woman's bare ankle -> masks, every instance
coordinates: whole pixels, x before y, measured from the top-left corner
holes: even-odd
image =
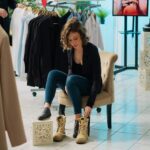
[[[79,120],[81,118],[81,114],[75,114],[75,120]]]
[[[50,104],[46,102],[44,104],[44,108],[50,108]]]

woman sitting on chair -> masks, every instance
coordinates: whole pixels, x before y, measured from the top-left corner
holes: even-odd
[[[44,110],[42,114],[38,119],[41,120],[51,117],[50,107],[55,94],[56,88],[59,87],[63,89],[67,94],[72,102],[74,107],[75,120],[75,124],[73,137],[76,138],[76,143],[86,143],[88,139],[88,126],[89,118],[91,113],[92,107],[94,104],[96,96],[100,92],[102,87],[101,70],[101,65],[99,53],[97,47],[91,43],[89,43],[86,35],[86,31],[84,27],[76,18],[71,18],[73,19],[68,20],[63,29],[61,35],[61,40],[64,50],[67,50],[68,56],[68,75],[58,70],[53,70],[49,72],[47,79],[45,93],[45,97]],[[57,119],[58,125],[58,129],[56,133],[53,137],[54,141],[62,141],[64,137],[65,133],[65,125],[66,119],[64,115],[60,115]],[[89,96],[87,103],[84,109],[84,114],[82,115],[82,109],[81,102],[82,96]]]

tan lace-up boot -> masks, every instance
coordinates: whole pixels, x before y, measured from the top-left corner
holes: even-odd
[[[88,118],[84,117],[82,117],[81,119],[80,117],[79,124],[79,131],[78,135],[76,139],[76,143],[79,144],[83,144],[87,142],[88,138]]]
[[[62,115],[61,115],[57,117],[57,122],[58,126],[57,131],[53,137],[53,141],[58,142],[62,141],[65,136],[65,131],[66,117]]]

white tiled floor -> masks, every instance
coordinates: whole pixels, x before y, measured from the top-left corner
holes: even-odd
[[[135,70],[131,70],[120,73],[115,76],[115,102],[112,107],[112,129],[108,130],[107,126],[106,117],[106,111],[105,107],[102,107],[102,111],[99,115],[94,108],[92,112],[91,123],[91,130],[89,140],[87,144],[81,145],[77,145],[72,137],[73,127],[73,112],[72,108],[67,108],[66,112],[67,120],[66,129],[67,137],[62,142],[58,143],[54,143],[50,145],[44,146],[32,146],[32,122],[36,120],[38,115],[41,113],[43,104],[44,92],[38,92],[36,97],[33,97],[31,91],[31,87],[27,87],[25,81],[21,81],[18,79],[16,79],[17,83],[20,102],[24,124],[25,129],[27,138],[27,143],[23,145],[13,148],[11,147],[8,138],[8,144],[9,150],[64,150],[68,149],[75,150],[79,149],[82,150],[150,150],[150,121],[149,117],[150,111],[150,91],[146,91],[139,85],[138,78],[138,72]],[[55,125],[55,119],[57,115],[57,105],[58,107],[57,101],[54,101],[52,111],[52,115],[53,115],[51,119]],[[56,130],[56,125],[53,129]]]

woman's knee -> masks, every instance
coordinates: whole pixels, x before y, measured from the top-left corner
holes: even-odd
[[[49,71],[48,75],[48,79],[52,78],[53,80],[57,75],[58,77],[59,71],[57,70],[53,70]]]
[[[75,86],[76,80],[74,75],[71,75],[67,77],[66,82],[66,87],[67,91],[73,87]]]

